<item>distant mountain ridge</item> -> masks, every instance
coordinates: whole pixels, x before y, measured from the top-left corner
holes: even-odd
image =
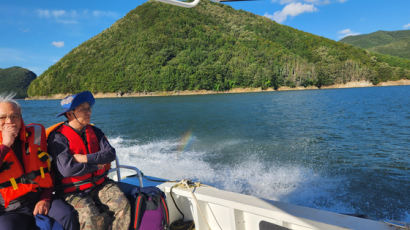
[[[339,41],[346,43],[374,52],[410,59],[410,30],[403,30],[399,31],[378,31],[373,33],[361,35],[353,36],[348,36]]]
[[[27,90],[29,86],[30,83],[37,77],[36,74],[29,70],[21,67],[15,67],[17,66],[8,68],[4,69],[0,69],[0,93],[6,93],[15,92],[16,94],[16,98],[23,98],[27,97]]]
[[[152,1],[143,4],[131,11],[127,15],[99,34],[75,48],[33,81],[28,90],[29,96],[37,96],[77,92],[83,90],[106,93],[111,92],[132,93],[137,92],[197,90],[214,90],[219,91],[246,87],[277,88],[281,86],[323,86],[362,80],[371,81],[375,84],[382,81],[410,78],[410,60],[378,54],[369,53],[365,50],[300,31],[277,23],[269,19],[241,10],[235,10],[230,6],[202,0],[197,7],[187,9]]]

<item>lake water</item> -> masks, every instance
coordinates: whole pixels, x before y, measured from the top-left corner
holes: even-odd
[[[228,190],[335,212],[365,214],[376,220],[392,219],[410,222],[410,86],[278,92],[190,96],[103,99],[98,99],[93,109],[93,122],[104,131],[117,152],[122,163],[137,166],[147,175],[171,179],[190,178]],[[58,99],[41,101],[21,101],[25,122],[38,122],[47,126],[62,120],[54,117],[60,111]]]

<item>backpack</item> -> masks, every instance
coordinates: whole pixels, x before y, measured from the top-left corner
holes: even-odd
[[[169,230],[169,217],[168,208],[165,199],[165,194],[158,188],[154,186],[142,187],[142,188],[128,184],[120,182],[119,185],[121,189],[129,199],[131,204],[131,224],[129,229],[136,230]]]

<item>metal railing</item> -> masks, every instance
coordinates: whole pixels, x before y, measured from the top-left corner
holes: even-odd
[[[117,180],[120,181],[121,181],[121,168],[125,169],[129,169],[135,171],[137,174],[139,181],[139,186],[142,187],[143,187],[143,178],[142,173],[137,167],[125,165],[121,165],[117,156],[116,155],[115,163],[116,167],[109,170],[109,173],[114,172],[116,172],[117,176]]]

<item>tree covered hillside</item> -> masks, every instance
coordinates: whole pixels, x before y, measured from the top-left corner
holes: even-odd
[[[404,58],[410,59],[410,30],[404,30],[400,31],[379,31],[369,34],[360,35],[354,36],[348,36],[340,41],[346,43],[362,48],[367,49],[370,51],[399,57]]]
[[[27,97],[27,90],[30,83],[36,78],[36,74],[27,69],[19,67],[12,67],[4,69],[0,69],[0,94],[2,93],[6,93],[15,92],[16,94],[16,98],[23,98]]]
[[[320,37],[278,24],[264,17],[240,10],[235,10],[229,6],[204,0],[196,7],[187,9],[152,1],[146,3],[133,10],[109,28],[74,49],[30,84],[29,91],[30,96],[77,92],[83,90],[90,90],[94,92],[141,92],[187,90],[226,90],[237,87],[268,87],[293,86],[327,85],[365,79],[377,83],[381,81],[410,78],[410,60],[370,53],[362,49]]]

